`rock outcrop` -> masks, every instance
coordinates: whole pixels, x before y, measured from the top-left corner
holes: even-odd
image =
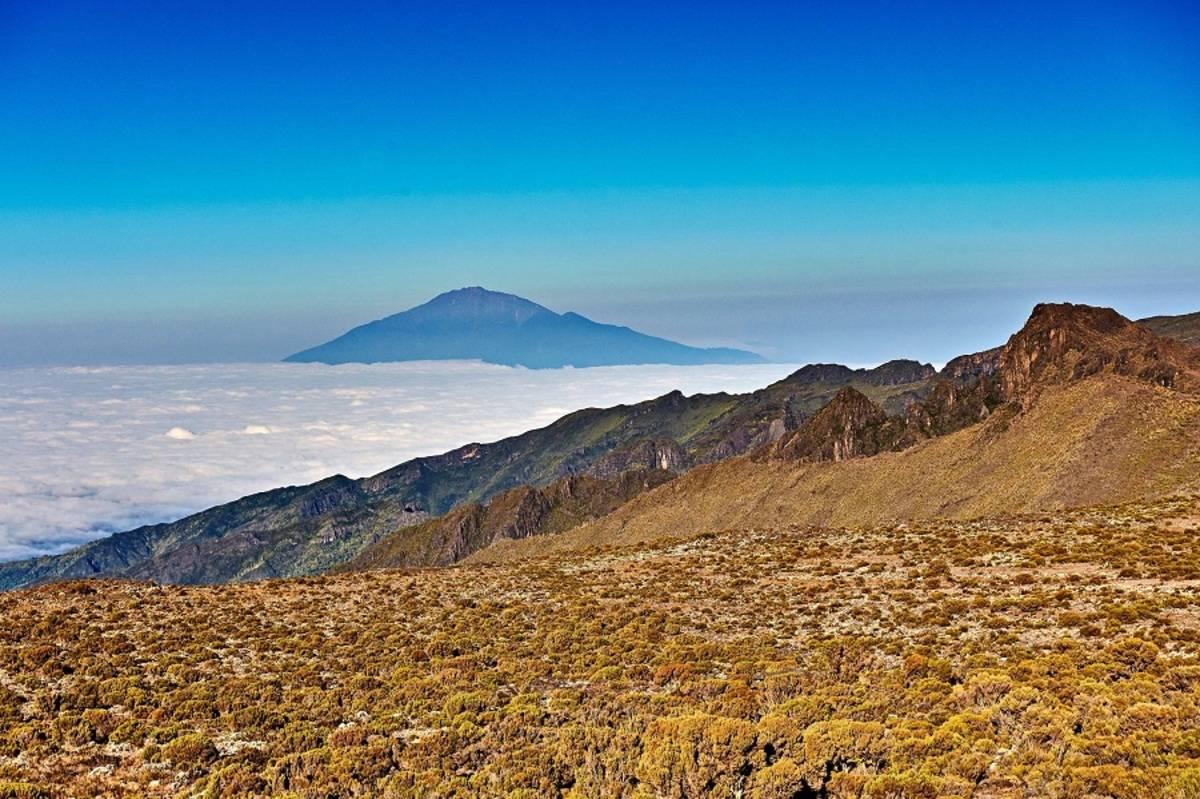
[[[1109,373],[1132,377],[1166,387],[1192,391],[1200,387],[1200,352],[1177,341],[1159,336],[1147,328],[1132,322],[1111,309],[1065,303],[1037,305],[1023,328],[1011,337],[1001,353],[997,377],[1002,395],[1008,400],[1027,401],[1041,384],[1068,382],[1101,373]]]
[[[1019,408],[1035,401],[1039,390],[1048,385],[1076,381],[1098,374],[1109,373],[1185,391],[1200,390],[1200,351],[1174,340],[1164,338],[1109,309],[1069,304],[1042,304],[1035,307],[1027,322],[1003,347],[953,359],[944,367],[931,391],[910,403],[903,413],[890,416],[861,393],[846,387],[825,407],[764,453],[767,457],[803,461],[842,460],[905,448],[926,439],[946,435],[985,420],[994,409],[1008,402]],[[919,372],[907,365],[894,369],[901,379]]]
[[[894,447],[899,443],[904,426],[902,421],[889,416],[885,411],[856,389],[847,387],[839,391],[831,402],[801,425],[794,433],[775,444],[771,452],[774,457],[792,460],[815,461],[840,461],[856,457],[868,456]]]

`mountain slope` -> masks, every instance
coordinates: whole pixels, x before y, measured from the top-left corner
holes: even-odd
[[[1137,320],[1137,323],[1151,330],[1161,336],[1171,338],[1193,347],[1200,347],[1200,311],[1188,314],[1169,316],[1156,316]]]
[[[1008,406],[983,423],[917,445],[907,450],[834,462],[799,462],[740,458],[700,467],[670,483],[640,496],[608,516],[563,534],[517,542],[503,542],[473,555],[469,562],[504,561],[594,546],[648,541],[663,537],[734,528],[770,528],[798,523],[847,526],[943,517],[961,519],[1124,501],[1200,489],[1200,404],[1193,398],[1123,377],[1099,376],[1047,389],[1035,406],[1020,414]]]
[[[1200,485],[1200,351],[1160,337],[1108,309],[1066,305],[1038,305],[1024,327],[1001,349],[948,366],[945,380],[901,415],[887,415],[865,397],[844,388],[829,405],[766,450],[694,471],[674,483],[643,495],[604,519],[552,539],[503,544],[477,556],[481,559],[518,557],[543,550],[630,541],[732,526],[772,526],[789,523],[853,524],[943,515],[965,516],[1124,500]],[[985,375],[964,386],[964,375],[970,371]]]
[[[635,496],[673,479],[675,475],[670,470],[630,468],[611,478],[575,475],[562,478],[543,488],[524,486],[499,494],[485,503],[473,503],[459,507],[442,516],[423,523],[402,528],[373,544],[352,560],[333,570],[338,572],[414,566],[449,565],[499,540],[524,538],[561,532],[608,514]]]
[[[702,536],[483,568],[464,566],[202,587],[108,581],[64,583],[0,595],[0,794],[9,797],[394,797],[398,799],[650,799],[952,799],[1194,799],[1197,795],[1197,689],[1200,682],[1200,550],[1195,545],[1200,497],[1016,516],[845,529],[796,526]]]
[[[760,356],[746,351],[724,348],[702,349],[639,333],[625,327],[597,323],[571,311],[562,315],[518,296],[471,287],[445,293],[415,308],[355,328],[329,342],[289,356],[287,362],[343,363],[459,359],[478,359],[490,363],[533,368],[580,367],[627,364],[726,364],[763,362]]]
[[[462,503],[481,502],[520,485],[543,486],[568,475],[590,473],[611,479],[629,468],[663,468],[675,472],[746,452],[780,437],[829,401],[843,385],[855,385],[873,400],[897,410],[930,390],[930,381],[895,384],[897,376],[925,374],[933,370],[914,362],[895,362],[873,370],[851,370],[844,367],[807,367],[764,389],[746,395],[715,394],[686,397],[677,391],[639,404],[577,411],[543,428],[489,444],[472,443],[441,455],[414,459],[371,477],[355,480],[337,476],[309,486],[283,488],[246,497],[171,523],[144,527],[95,541],[61,555],[0,564],[0,590],[69,577],[116,576],[184,583],[205,583],[318,573],[350,559],[387,534],[449,511]]]

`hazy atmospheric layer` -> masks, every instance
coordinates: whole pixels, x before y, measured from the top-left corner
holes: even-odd
[[[471,362],[424,362],[375,365],[256,364],[0,370],[0,553],[0,561],[53,552],[120,530],[175,518],[256,491],[315,480],[336,473],[358,476],[371,474],[415,456],[438,453],[472,441],[491,441],[548,423],[574,409],[643,400],[677,388],[685,392],[753,390],[785,375],[795,367],[779,364],[744,366],[635,366],[531,371]]]

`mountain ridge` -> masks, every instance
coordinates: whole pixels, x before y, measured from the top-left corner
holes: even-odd
[[[731,348],[700,348],[641,333],[624,326],[598,323],[572,311],[560,314],[524,298],[475,286],[445,292],[414,308],[360,325],[329,341],[286,357],[285,362],[338,364],[458,359],[479,360],[495,364],[533,368],[579,367],[657,363],[683,365],[761,363],[765,360],[755,353]]]
[[[1161,336],[1171,338],[1193,347],[1200,346],[1200,311],[1177,315],[1163,315],[1148,317],[1137,320],[1138,324],[1146,327]]]
[[[1122,502],[1200,491],[1200,403],[1167,389],[1122,376],[1098,375],[1073,383],[1050,386],[1031,410],[1017,414],[1009,404],[983,422],[897,451],[833,461],[740,457],[695,468],[670,483],[641,494],[608,515],[565,532],[517,542],[500,542],[467,557],[467,563],[505,562],[597,547],[641,543],[668,537],[732,529],[764,529],[797,524],[845,526],[904,522],[925,519],[968,519],[1005,513],[1031,513]]]
[[[468,559],[484,561],[600,544],[628,543],[701,530],[800,523],[848,525],[941,514],[962,515],[1121,501],[1200,485],[1200,350],[1162,337],[1108,309],[1062,303],[1037,305],[1024,325],[1002,347],[949,363],[936,387],[899,414],[890,415],[853,388],[842,388],[830,403],[780,440],[751,454],[695,469],[671,484],[644,493],[610,515],[544,541],[503,542]],[[962,378],[972,370],[979,376],[967,385]]]
[[[666,468],[674,473],[740,454],[779,437],[824,405],[848,379],[887,407],[898,411],[927,389],[925,383],[891,385],[894,367],[880,372],[843,368],[836,382],[814,370],[800,370],[748,395],[702,394],[685,397],[679,390],[635,404],[577,410],[544,427],[492,443],[469,443],[439,455],[416,458],[365,478],[330,477],[309,485],[285,487],[243,497],[173,522],[141,527],[91,542],[62,554],[0,564],[0,590],[58,579],[100,576],[134,577],[184,583],[205,583],[318,573],[348,560],[383,537],[448,512],[462,504],[484,502],[496,495],[525,485],[540,487],[574,473],[613,478],[629,468]]]

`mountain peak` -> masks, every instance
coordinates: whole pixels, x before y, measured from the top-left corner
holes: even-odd
[[[516,295],[489,290],[479,286],[471,286],[445,292],[436,296],[424,304],[404,313],[445,318],[509,321],[520,324],[535,316],[543,314],[556,315],[545,307]],[[398,314],[388,319],[404,315]]]
[[[1039,384],[1076,380],[1104,372],[1133,377],[1173,388],[1200,388],[1200,353],[1176,341],[1164,338],[1124,317],[1111,308],[1065,303],[1036,305],[1024,326],[1010,338],[999,356],[998,376],[1003,393],[1008,399],[1020,399],[1033,391]]]
[[[872,369],[867,370],[864,376],[865,382],[880,386],[891,386],[917,382],[928,379],[936,374],[936,369],[930,364],[908,359],[896,359],[884,363]]]
[[[642,364],[715,364],[758,363],[764,360],[751,352],[729,349],[702,349],[643,334],[625,327],[598,323],[575,313],[560,314],[527,299],[476,285],[441,293],[424,304],[353,329],[331,341],[288,357],[289,362],[362,363],[426,360],[481,360],[489,363],[534,368]]]
[[[776,445],[773,454],[784,459],[808,461],[838,461],[865,455],[875,454],[888,445],[889,435],[880,435],[889,421],[887,413],[858,390],[850,386],[842,387],[829,403],[798,427],[793,434]]]
[[[926,380],[936,374],[936,370],[930,365],[907,359],[891,360],[871,369],[862,368],[856,369],[840,364],[825,363],[807,364],[779,382],[796,385],[853,382],[883,387],[897,386]]]

